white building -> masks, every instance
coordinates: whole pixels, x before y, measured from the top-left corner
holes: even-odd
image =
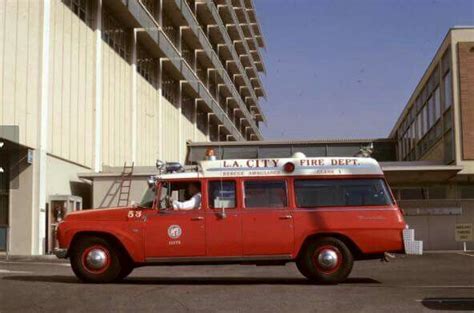
[[[0,155],[6,171],[0,174],[0,250],[8,244],[10,254],[44,254],[48,230],[55,213],[50,202],[60,196],[80,196],[85,206],[90,205],[91,185],[77,177],[77,173],[102,171],[105,167],[123,166],[124,162],[138,166],[153,165],[157,158],[167,161],[185,161],[186,141],[242,141],[263,139],[258,124],[265,119],[258,100],[266,95],[259,76],[265,70],[260,50],[264,44],[252,0],[127,0],[8,0],[0,2],[0,111],[0,137],[5,144]]]

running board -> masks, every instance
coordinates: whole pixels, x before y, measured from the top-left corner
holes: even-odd
[[[279,262],[285,263],[293,260],[292,255],[272,255],[270,256],[266,255],[264,256],[241,256],[233,257],[235,256],[225,257],[199,257],[201,256],[193,257],[150,257],[145,259],[145,263],[150,263],[168,265],[176,265],[199,264],[210,264],[253,263],[276,262],[281,261]]]

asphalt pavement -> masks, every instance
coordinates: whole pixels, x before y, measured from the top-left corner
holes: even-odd
[[[68,263],[55,262],[48,260],[0,260],[0,312],[207,312],[404,312],[433,312],[474,311],[474,253],[430,253],[423,256],[399,256],[388,264],[377,260],[357,262],[347,282],[337,285],[319,285],[309,282],[299,273],[294,264],[283,266],[252,266],[248,265],[149,267],[137,268],[124,282],[113,284],[82,284],[75,278]]]

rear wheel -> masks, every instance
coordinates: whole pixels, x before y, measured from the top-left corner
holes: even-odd
[[[124,260],[122,263],[122,268],[117,280],[121,280],[125,278],[132,272],[134,268],[133,263],[128,260]]]
[[[99,237],[86,237],[79,240],[71,252],[70,261],[71,259],[71,266],[76,276],[83,282],[98,283],[107,283],[119,279],[123,270],[120,260],[120,253],[106,240]],[[129,271],[124,277],[130,273]]]
[[[352,254],[346,245],[341,240],[331,237],[327,237],[312,241],[308,244],[297,261],[297,267],[304,276],[311,280],[322,283],[332,284],[339,283],[345,280],[351,272],[353,264],[353,258]]]

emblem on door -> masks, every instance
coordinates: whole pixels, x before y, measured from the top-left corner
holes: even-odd
[[[182,230],[180,226],[178,225],[170,225],[168,229],[168,235],[171,239],[175,239],[179,238],[182,234]]]

